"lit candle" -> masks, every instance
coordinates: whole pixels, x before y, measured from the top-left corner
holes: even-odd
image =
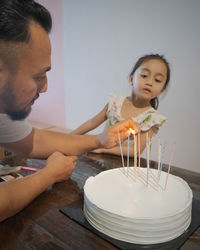
[[[134,130],[130,128],[130,130],[129,128],[130,132],[134,135],[134,172],[135,182],[136,180],[136,175],[138,174],[136,172],[137,168],[136,170],[137,162],[137,142],[136,135]]]
[[[134,166],[135,168],[137,164],[136,155],[136,145],[137,147],[136,142],[136,136],[134,133]]]
[[[128,135],[128,143],[127,156],[127,174],[129,171],[129,147],[130,139],[130,135]]]
[[[135,134],[135,131],[133,129],[129,128],[130,132],[133,134]]]

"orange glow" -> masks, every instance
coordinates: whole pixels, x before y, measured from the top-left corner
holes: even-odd
[[[129,128],[130,132],[133,134],[135,134],[135,131],[133,129]]]

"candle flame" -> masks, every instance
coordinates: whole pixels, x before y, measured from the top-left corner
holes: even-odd
[[[130,132],[133,134],[135,134],[135,131],[131,128],[129,128]]]

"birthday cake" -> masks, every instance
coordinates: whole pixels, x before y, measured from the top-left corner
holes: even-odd
[[[89,177],[86,182],[84,188],[84,214],[87,220],[94,228],[111,237],[123,241],[138,244],[155,244],[169,241],[181,235],[189,226],[191,222],[192,196],[193,197],[191,189],[184,180],[169,173],[167,186],[165,186],[167,176],[167,172],[161,171],[159,176],[157,170],[152,169],[147,173],[147,168],[138,168],[130,167],[128,168],[121,168],[104,171],[94,177]]]

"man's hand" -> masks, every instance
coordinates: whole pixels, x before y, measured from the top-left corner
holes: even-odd
[[[118,134],[120,135],[120,139],[122,143],[131,133],[129,129],[133,129],[135,132],[137,134],[139,130],[139,126],[130,119],[118,123],[111,127],[109,129],[98,135],[98,138],[103,148],[107,148],[108,149],[118,145],[119,140],[118,139]]]
[[[55,152],[48,158],[47,163],[45,168],[53,179],[53,183],[63,181],[68,179],[71,175],[74,169],[76,164],[77,158],[76,156],[66,156],[59,152]]]

